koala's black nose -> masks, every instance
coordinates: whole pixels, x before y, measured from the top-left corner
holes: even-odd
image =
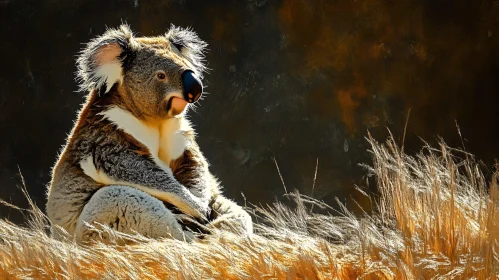
[[[183,91],[184,99],[190,103],[192,103],[196,101],[201,97],[203,90],[203,86],[201,80],[195,75],[193,71],[187,70],[182,73],[183,89]]]

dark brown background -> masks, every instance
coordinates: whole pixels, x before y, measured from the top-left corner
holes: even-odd
[[[212,171],[222,180],[227,196],[243,203],[242,193],[254,204],[271,202],[284,191],[272,158],[276,158],[288,190],[296,188],[311,195],[316,159],[319,164],[314,196],[332,204],[335,196],[351,205],[352,197],[366,203],[353,189],[354,184],[365,185],[364,170],[356,164],[370,161],[365,139],[368,129],[380,140],[386,139],[388,126],[400,141],[408,110],[412,109],[406,142],[409,152],[415,152],[422,146],[418,136],[433,142],[438,134],[453,146],[462,146],[455,123],[461,126],[467,148],[490,165],[499,152],[497,143],[497,100],[499,60],[499,4],[495,1],[471,0],[383,1],[379,0],[193,1],[150,1],[136,0],[114,1],[70,1],[60,0],[28,1],[0,0],[0,197],[21,206],[26,205],[21,193],[15,186],[19,184],[18,164],[25,178],[28,189],[40,207],[44,207],[46,186],[52,166],[83,100],[83,93],[76,93],[77,85],[74,81],[75,57],[83,44],[110,27],[126,22],[140,35],[157,35],[165,32],[171,23],[181,26],[192,26],[209,45],[207,60],[211,69],[205,80],[210,94],[191,117],[199,134],[199,144],[212,165]],[[3,207],[1,214],[19,222],[21,216]]]

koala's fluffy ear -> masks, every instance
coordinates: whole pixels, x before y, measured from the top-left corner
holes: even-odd
[[[165,35],[168,40],[176,47],[180,50],[183,55],[191,62],[195,69],[192,69],[201,79],[203,74],[206,70],[204,63],[204,51],[207,46],[206,42],[202,41],[195,32],[190,29],[186,29],[178,27],[171,25],[170,29]]]
[[[134,56],[133,46],[135,44],[131,30],[127,25],[122,25],[117,29],[108,29],[104,34],[88,43],[86,47],[80,54],[77,60],[78,68],[77,77],[80,81],[80,89],[88,91],[93,89],[97,89],[99,93],[103,94],[108,92],[116,82],[122,82],[124,68],[129,65]]]

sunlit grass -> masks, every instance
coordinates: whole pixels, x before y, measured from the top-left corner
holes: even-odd
[[[497,252],[499,232],[497,172],[488,183],[472,155],[452,149],[441,143],[438,148],[426,147],[416,156],[408,156],[391,139],[382,145],[370,138],[373,165],[366,168],[375,178],[379,194],[370,196],[375,205],[373,211],[357,217],[341,204],[339,213],[323,203],[295,193],[289,193],[285,199],[294,202],[294,206],[277,203],[268,207],[252,207],[258,223],[255,227],[256,234],[249,238],[218,232],[202,240],[188,244],[173,240],[153,240],[138,236],[126,236],[108,229],[103,229],[117,240],[125,238],[134,243],[128,246],[97,244],[86,246],[78,245],[69,238],[59,242],[48,235],[48,221],[41,211],[33,205],[29,213],[29,227],[23,227],[0,220],[0,279],[336,279],[353,279],[361,277],[365,279],[494,279],[499,275],[499,256]],[[321,214],[311,211],[312,207],[322,213],[329,209],[330,214]]]

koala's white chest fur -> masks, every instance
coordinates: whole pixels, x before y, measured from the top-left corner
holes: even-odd
[[[117,107],[113,107],[102,113],[102,115],[115,124],[120,129],[134,138],[148,148],[154,161],[160,166],[172,173],[169,167],[170,162],[180,157],[185,150],[187,145],[187,141],[185,137],[181,132],[181,119],[175,118],[152,122],[145,122],[138,119],[129,112],[123,109]]]

